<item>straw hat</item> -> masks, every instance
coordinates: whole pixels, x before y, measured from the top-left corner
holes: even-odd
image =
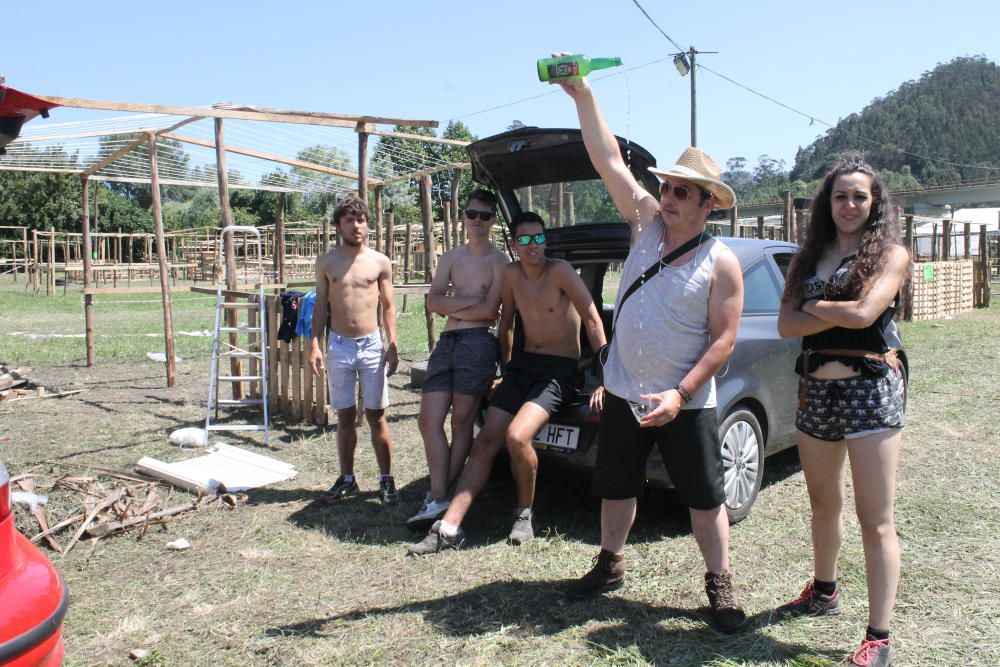
[[[735,204],[736,196],[732,188],[721,181],[721,167],[710,157],[702,151],[694,147],[688,147],[682,153],[674,166],[665,171],[654,167],[648,167],[649,171],[661,178],[667,176],[682,178],[696,183],[712,193],[715,197],[718,208],[729,209]]]

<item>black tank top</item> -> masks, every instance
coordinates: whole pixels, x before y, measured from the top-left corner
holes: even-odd
[[[893,318],[898,306],[899,294],[871,325],[862,329],[836,327],[814,334],[802,337],[802,350],[837,349],[846,349],[866,351],[882,354],[891,349],[901,347]],[[851,261],[856,257],[852,255],[844,259],[827,281],[814,276],[807,279],[804,288],[804,300],[819,299],[834,301],[847,301],[856,298],[845,292]],[[890,369],[884,362],[862,358],[837,355],[815,355],[810,355],[810,373],[826,361],[838,361],[866,375],[881,376]],[[801,374],[801,357],[796,366],[796,371]]]

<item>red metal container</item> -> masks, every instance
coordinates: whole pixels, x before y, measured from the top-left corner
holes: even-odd
[[[43,554],[14,528],[14,516],[11,510],[9,477],[5,466],[0,461],[0,666],[7,667],[50,666],[59,665],[63,658],[62,626],[68,603],[68,591],[61,577]]]

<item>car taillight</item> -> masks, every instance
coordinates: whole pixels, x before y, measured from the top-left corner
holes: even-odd
[[[11,509],[10,482],[8,473],[3,463],[0,461],[0,519],[4,518],[10,513]]]

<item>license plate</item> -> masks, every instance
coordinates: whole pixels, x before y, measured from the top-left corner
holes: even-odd
[[[566,450],[576,450],[578,447],[580,430],[578,427],[553,424],[548,424],[541,429],[534,439],[535,443],[546,448],[550,448]]]

